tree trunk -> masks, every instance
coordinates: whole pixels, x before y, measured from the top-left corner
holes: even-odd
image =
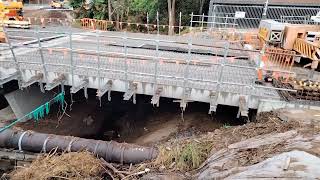
[[[203,13],[203,8],[205,1],[206,0],[200,0],[199,14],[200,15],[204,14]]]
[[[108,20],[111,21],[112,21],[112,13],[111,15],[112,11],[111,13],[112,9],[111,4],[111,0],[108,0]]]
[[[168,2],[168,12],[169,20],[168,35],[174,35],[174,31],[175,19],[175,0],[167,0]]]
[[[118,12],[116,14],[116,26],[117,30],[120,30],[120,16]]]

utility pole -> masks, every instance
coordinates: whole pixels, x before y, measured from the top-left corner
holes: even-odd
[[[267,13],[269,2],[269,0],[266,0],[263,13],[262,15],[262,19],[266,19],[267,17]]]

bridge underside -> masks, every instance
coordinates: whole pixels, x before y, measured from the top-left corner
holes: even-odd
[[[17,78],[21,88],[25,88],[34,83],[43,84],[41,91],[50,90],[60,85],[71,85],[71,93],[75,93],[82,89],[92,88],[97,89],[97,97],[107,96],[111,100],[110,92],[115,91],[124,92],[124,100],[135,99],[135,94],[143,94],[152,96],[151,103],[156,105],[161,97],[173,98],[185,109],[188,102],[193,101],[205,102],[210,104],[208,111],[214,112],[218,104],[234,106],[238,106],[246,112],[249,108],[257,109],[261,99],[268,99],[281,100],[275,88],[267,86],[262,86],[255,83],[257,75],[257,63],[251,57],[258,58],[258,54],[249,54],[240,50],[240,45],[236,43],[232,44],[225,41],[208,41],[207,39],[193,38],[186,36],[173,37],[116,32],[74,32],[66,33],[50,31],[18,30],[7,30],[7,35],[9,42],[9,46],[2,46],[2,54],[0,62],[0,85]]]

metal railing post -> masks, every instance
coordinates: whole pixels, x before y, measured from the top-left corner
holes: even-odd
[[[226,15],[225,22],[225,28],[227,28],[228,19],[228,15]]]
[[[204,18],[204,13],[202,14],[201,27],[201,32],[203,32]]]
[[[213,28],[215,28],[216,20],[216,11],[215,13],[216,9],[216,5],[214,5],[213,12]]]
[[[307,19],[306,15],[305,17],[304,15],[304,24],[308,24]]]
[[[233,26],[233,28],[235,28],[237,19],[238,18],[234,17]]]
[[[219,95],[220,92],[220,86],[222,83],[223,72],[226,60],[227,60],[227,56],[229,52],[230,44],[229,40],[227,43],[227,45],[225,49],[223,60],[220,64],[219,79],[218,78],[217,91]]]
[[[76,86],[75,85],[74,80],[74,68],[73,53],[72,38],[72,33],[73,32],[69,31],[69,40],[70,56],[71,72],[72,87]]]
[[[157,36],[157,40],[155,41],[156,43],[156,52],[155,63],[155,67],[154,82],[154,91],[158,90],[157,89],[157,87],[158,81],[157,83],[158,79],[158,72],[159,56],[159,36]]]
[[[191,15],[190,26],[190,33],[192,31],[193,27],[192,28],[193,24],[193,17],[194,15],[192,11]]]
[[[263,10],[262,19],[266,19],[267,18],[267,14],[269,2],[269,0],[266,0],[265,5]]]
[[[181,26],[182,16],[182,12],[180,12],[179,15],[179,37],[181,34]]]
[[[7,42],[9,46],[9,48],[12,54],[13,59],[15,63],[15,69],[19,72],[17,73],[21,76],[18,79],[18,83],[19,89],[21,89],[21,85],[22,71],[20,67],[19,63],[17,59],[12,45],[9,37],[8,32],[4,26],[3,28]],[[4,87],[2,86],[4,85],[0,85],[0,88]]]
[[[71,102],[70,105],[70,110],[71,112],[72,108],[74,102],[73,97],[72,88],[75,88],[74,71],[75,68],[77,67],[74,62],[73,55],[74,49],[73,51],[72,35],[72,31],[73,30],[69,29],[69,40],[70,56],[71,72],[71,77],[72,75],[71,79],[72,81],[71,85],[72,84],[70,91]],[[84,93],[87,100],[87,90],[88,89],[84,88]],[[77,52],[76,50],[75,52]]]
[[[147,11],[147,31],[149,35],[149,13]]]
[[[39,33],[39,28],[36,28],[36,32],[38,43],[38,48],[40,55],[42,65],[44,77],[45,82],[48,83],[48,76],[45,64],[44,56],[43,55],[41,43]]]
[[[220,64],[220,68],[219,75],[217,83],[216,92],[214,103],[216,104],[214,104],[215,108],[214,111],[216,110],[218,103],[218,99],[220,95],[221,91],[221,84],[223,84],[222,80],[223,76],[223,73],[226,60],[229,50],[230,46],[230,42],[228,40],[226,47],[225,45],[225,50],[223,60]]]
[[[168,33],[165,34],[169,34],[171,27],[170,20],[172,16],[171,15],[171,11],[169,11],[169,17],[168,21],[169,19],[168,24]]]
[[[98,65],[98,88],[100,92],[101,88],[101,66],[100,51],[100,31],[98,31],[96,32],[97,44],[97,59],[98,63],[97,61]]]
[[[189,69],[190,63],[192,59],[192,53],[191,55],[192,47],[192,38],[190,35],[188,42],[188,57],[186,63],[186,67],[184,71],[184,75],[183,90],[185,95],[185,93],[186,87],[188,83],[189,77]]]
[[[160,30],[159,27],[160,29],[159,24],[159,12],[157,10],[157,33],[159,36],[160,32]]]
[[[15,54],[12,46],[11,41],[9,37],[8,32],[4,26],[3,28],[6,38],[7,42],[9,46],[9,48],[12,54],[14,62],[15,62],[16,67],[17,71],[18,69],[20,74],[21,72],[21,70]]]
[[[128,68],[127,55],[128,51],[127,53],[127,42],[126,44],[127,38],[127,34],[125,30],[124,32],[123,43],[125,58],[125,81],[128,82]],[[126,89],[128,89],[128,83],[126,83]]]

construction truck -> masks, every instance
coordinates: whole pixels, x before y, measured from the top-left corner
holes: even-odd
[[[2,43],[6,42],[5,36],[3,28],[5,27],[24,28],[30,28],[30,23],[29,21],[25,21],[23,17],[23,6],[22,2],[10,1],[4,1],[0,0],[0,43]]]
[[[0,0],[0,24],[2,27],[6,27],[25,28],[30,28],[30,23],[29,21],[25,21],[23,17],[23,6],[22,2],[12,1],[2,1]]]

